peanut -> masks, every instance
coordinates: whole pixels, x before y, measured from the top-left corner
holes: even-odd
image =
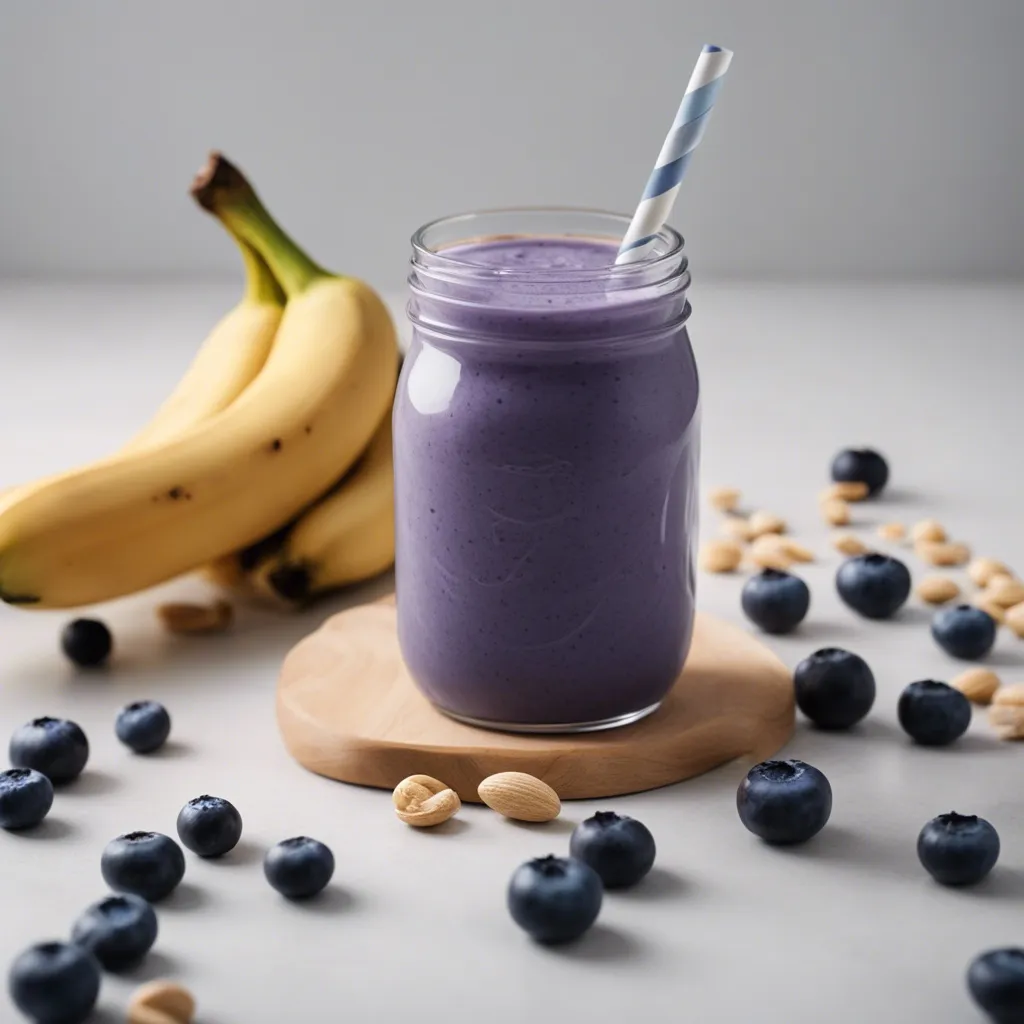
[[[129,1002],[127,1014],[129,1024],[191,1024],[195,1011],[195,1002],[190,992],[179,984],[166,980],[156,980],[140,986],[133,994]]]
[[[787,526],[786,522],[780,517],[764,510],[760,510],[753,513],[750,517],[748,523],[751,538],[756,538],[766,534],[778,534],[786,532]]]
[[[910,532],[911,539],[915,542],[944,542],[948,537],[942,525],[935,520],[921,520],[913,525]]]
[[[233,608],[227,601],[219,600],[212,605],[204,605],[185,603],[167,603],[159,605],[156,610],[157,616],[168,631],[178,634],[194,634],[220,632],[226,630],[233,620]]]
[[[700,549],[699,558],[700,567],[707,572],[716,573],[727,573],[735,571],[741,563],[743,555],[743,550],[740,544],[732,540],[718,539],[706,542]]]
[[[720,487],[711,490],[709,497],[710,504],[719,511],[728,512],[734,511],[739,505],[741,498],[741,492],[737,489],[725,487]]]
[[[838,498],[833,498],[822,502],[820,507],[823,518],[828,523],[834,526],[840,526],[848,524],[851,518],[850,508],[847,502]]]
[[[869,495],[869,488],[866,483],[859,481],[835,482],[819,494],[819,503],[835,499],[855,502],[863,500]]]
[[[837,533],[833,535],[832,543],[834,548],[844,554],[852,556],[866,553],[869,549],[860,539],[853,534],[849,533]]]
[[[1005,611],[1005,624],[1019,637],[1024,639],[1024,602],[1011,607]]]
[[[1024,583],[1007,574],[1000,574],[992,577],[983,592],[988,600],[1004,608],[1008,608],[1024,602]]]
[[[979,587],[986,587],[993,577],[999,575],[1012,575],[1009,569],[1003,564],[993,559],[985,557],[977,557],[968,565],[967,572],[973,583]]]
[[[877,531],[878,535],[883,539],[890,541],[900,541],[906,536],[906,528],[903,523],[895,522],[879,525]]]
[[[918,541],[915,545],[915,553],[924,561],[936,566],[957,566],[966,563],[970,557],[970,550],[967,545],[960,543],[932,541]]]
[[[951,685],[958,689],[973,703],[981,705],[988,705],[1001,683],[999,676],[991,670],[976,667],[969,669],[953,679]]]
[[[442,823],[458,812],[461,807],[461,801],[455,792],[437,779],[424,775],[413,775],[401,781],[393,792],[393,802],[397,815],[402,822],[417,827],[431,827]]]
[[[1012,740],[1024,739],[1024,684],[1019,683],[1000,687],[993,696],[989,712],[989,720],[999,739]]]
[[[954,599],[960,595],[960,589],[956,582],[946,576],[926,576],[920,581],[916,589],[917,594],[921,599],[930,604],[943,604]]]

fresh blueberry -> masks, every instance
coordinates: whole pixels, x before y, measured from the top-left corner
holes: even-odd
[[[806,616],[810,603],[810,592],[805,582],[795,575],[772,569],[766,569],[747,580],[743,587],[741,599],[743,611],[753,623],[769,634],[783,634],[792,631]]]
[[[649,872],[655,860],[656,848],[653,836],[642,823],[628,816],[621,816],[613,812],[598,812],[575,827],[570,840],[570,855],[587,864],[596,871],[607,889],[625,888],[635,885]]]
[[[335,862],[332,852],[325,844],[305,836],[283,840],[271,848],[264,857],[264,871],[266,879],[275,890],[290,899],[304,899],[318,894],[329,882],[334,872]]]
[[[12,1000],[21,1012],[36,1024],[82,1024],[90,1015],[97,1001],[101,981],[100,966],[91,953],[75,945],[58,942],[46,942],[28,948],[13,963],[8,974],[8,988]]]
[[[52,783],[45,775],[31,768],[15,768],[0,772],[0,827],[10,830],[24,829],[37,825],[44,819],[52,806],[54,794]]]
[[[752,767],[739,786],[737,794],[737,807],[741,821],[749,831],[771,844],[794,844],[807,841],[821,830],[829,819],[832,806],[832,789],[827,779],[821,771],[801,760],[768,760]]]
[[[143,754],[152,752],[160,748],[168,738],[171,727],[170,717],[164,706],[157,702],[148,700],[131,703],[120,710],[116,718],[115,731],[119,740],[137,753]]]
[[[147,901],[130,893],[106,897],[87,908],[73,925],[72,942],[92,953],[104,968],[111,971],[123,970],[138,963],[152,947],[157,936],[158,926],[156,914]]]
[[[15,767],[31,768],[47,776],[51,782],[57,784],[75,779],[86,765],[89,754],[89,744],[84,732],[77,724],[68,720],[42,717],[25,724],[15,731],[9,743],[9,759]]]
[[[868,486],[870,495],[877,495],[885,486],[889,477],[889,468],[885,459],[876,450],[866,449],[844,449],[835,456],[831,465],[831,476],[835,482],[862,482]]]
[[[875,679],[869,666],[860,656],[840,648],[825,648],[815,652],[798,664],[794,673],[795,696],[798,707],[810,720],[822,729],[837,730],[848,729],[865,717],[873,705],[876,694]]]
[[[567,942],[578,938],[592,926],[600,911],[603,893],[601,878],[588,864],[573,858],[561,858],[550,855],[528,861],[521,865],[512,876],[507,893],[508,908],[515,922],[539,943],[552,944]]]
[[[932,619],[931,628],[932,636],[941,648],[955,658],[966,660],[977,660],[987,655],[994,645],[997,633],[997,624],[994,619],[981,609],[972,605],[963,604],[939,610]]]
[[[61,645],[65,654],[72,662],[81,667],[95,667],[105,662],[109,656],[112,649],[112,636],[106,625],[99,621],[90,619],[78,619],[68,623],[61,632]]]
[[[101,870],[103,878],[113,890],[137,895],[150,902],[156,902],[170,894],[182,880],[185,872],[185,860],[181,847],[167,836],[156,832],[140,831],[119,836],[109,842],[102,853]]]
[[[242,831],[242,819],[236,808],[228,800],[208,795],[200,795],[184,805],[178,815],[176,825],[179,838],[184,846],[201,857],[212,858],[222,856],[234,848],[240,839]]]
[[[898,718],[901,726],[914,741],[922,745],[937,746],[950,744],[961,736],[967,729],[971,720],[971,707],[967,698],[958,690],[943,682],[932,680],[912,682],[903,691],[898,700]]]
[[[941,884],[952,886],[971,885],[985,877],[996,864],[1000,850],[1000,840],[995,828],[986,820],[975,815],[961,815],[955,812],[938,816],[927,823],[920,832],[917,843],[918,856],[925,869]]]
[[[886,619],[895,614],[908,598],[911,588],[911,577],[906,565],[897,559],[877,552],[852,557],[844,561],[836,573],[836,585],[840,598],[851,608],[863,617],[871,619]]]
[[[1011,947],[988,951],[975,958],[968,969],[967,982],[970,993],[977,1004],[995,1024],[1021,1024],[1024,1020],[1024,949]]]

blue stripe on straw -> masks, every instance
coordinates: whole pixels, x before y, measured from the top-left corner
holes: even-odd
[[[706,84],[684,95],[674,122],[674,127],[687,123],[709,112],[714,102],[724,80],[724,76],[719,76]]]
[[[620,254],[648,244],[654,241],[658,238],[658,234],[652,234],[638,239],[620,249]]]
[[[722,48],[719,46],[711,44],[706,44],[703,49],[703,53],[722,52]]]
[[[667,164],[655,168],[650,177],[641,200],[651,199],[658,196],[679,184],[681,180],[689,159],[689,152]]]

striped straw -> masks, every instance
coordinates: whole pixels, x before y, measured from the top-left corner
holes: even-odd
[[[704,133],[714,101],[733,56],[732,51],[711,45],[705,45],[695,67],[672,126],[666,138],[642,197],[621,244],[616,261],[618,265],[637,262],[645,258],[651,251],[659,233],[669,217],[687,166]]]

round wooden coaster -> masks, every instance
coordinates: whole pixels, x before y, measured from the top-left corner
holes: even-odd
[[[601,798],[646,790],[685,780],[742,755],[760,761],[776,753],[790,738],[794,725],[792,676],[770,650],[735,626],[698,613],[690,657],[675,686],[658,712],[633,725],[604,732],[569,735],[529,735],[501,733],[460,724],[436,711],[416,689],[402,661],[397,640],[395,603],[391,599],[343,611],[297,645],[284,660],[277,691],[278,724],[288,750],[307,770],[346,782],[388,789],[412,773],[435,776],[457,791],[463,801],[478,802],[477,785],[489,774],[511,770],[526,772],[547,781],[563,799]]]

